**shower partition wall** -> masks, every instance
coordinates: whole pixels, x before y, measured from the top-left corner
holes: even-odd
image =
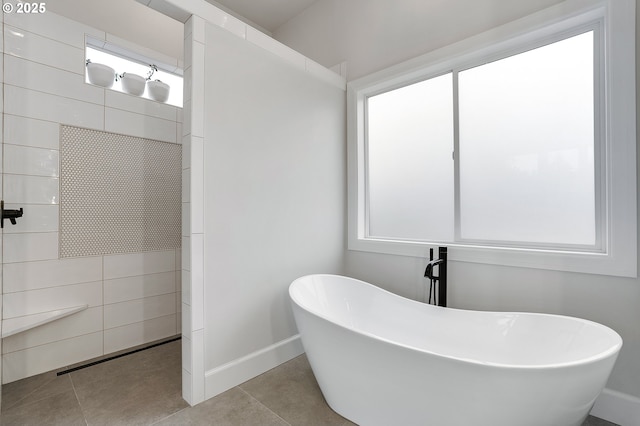
[[[287,299],[287,286],[297,276],[319,271],[341,273],[344,247],[346,198],[345,83],[343,78],[203,1],[186,2],[167,0],[174,6],[193,15],[185,22],[184,180],[187,191],[183,191],[183,398],[194,405],[294,357],[303,351]]]

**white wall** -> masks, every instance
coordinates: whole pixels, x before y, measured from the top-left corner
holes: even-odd
[[[439,2],[435,13],[433,3],[405,0],[391,4],[381,1],[353,1],[346,5],[336,0],[320,1],[273,33],[276,38],[328,66],[346,60],[349,79],[359,77],[442,46],[558,2],[552,1],[504,2],[474,1]],[[629,397],[636,409],[640,408],[640,287],[640,280],[585,274],[452,262],[450,266],[450,304],[455,307],[484,310],[519,310],[565,314],[591,319],[612,327],[622,335],[624,345],[607,387]],[[409,297],[417,298],[422,294],[424,259],[350,251],[346,251],[346,273]],[[640,10],[636,6],[636,15],[640,17]]]
[[[183,396],[191,405],[196,404],[267,370],[301,353],[302,349],[288,302],[287,289],[291,281],[301,275],[318,272],[341,272],[343,263],[345,210],[346,205],[345,84],[344,79],[214,7],[198,0],[182,2],[170,0],[194,15],[185,23],[185,80],[183,181],[187,183],[183,195],[183,376]]]
[[[4,130],[3,196],[8,208],[24,207],[25,214],[15,226],[9,225],[4,228],[3,249],[3,319],[14,318],[65,307],[88,304],[88,309],[60,320],[3,339],[2,352],[3,382],[5,383],[160,338],[175,335],[180,327],[180,249],[154,252],[58,259],[59,183],[59,125],[64,124],[180,143],[182,111],[178,108],[89,85],[84,82],[84,33],[103,39],[124,41],[91,27],[48,11],[39,15],[4,14]]]
[[[187,402],[194,405],[263,372],[301,353],[302,349],[287,300],[287,285],[299,275],[320,271],[342,271],[346,193],[345,182],[345,82],[343,78],[270,38],[254,28],[201,0],[166,0],[170,4],[192,15],[185,23],[185,73],[183,194],[182,393]],[[291,112],[304,121],[290,120]]]
[[[344,236],[345,158],[344,131],[345,121],[344,92],[286,63],[272,54],[246,42],[217,27],[207,26],[206,48],[204,173],[205,203],[204,245],[206,262],[205,271],[205,347],[213,349],[206,354],[205,369],[210,370],[297,335],[288,300],[287,286],[298,276],[322,272],[341,272]],[[221,63],[217,58],[227,58]]]

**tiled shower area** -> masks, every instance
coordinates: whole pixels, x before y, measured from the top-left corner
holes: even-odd
[[[85,83],[85,36],[103,40],[180,68],[181,62],[50,12],[37,15],[4,14],[2,47],[3,93],[2,197],[7,209],[24,208],[24,216],[14,226],[5,221],[2,244],[2,312],[4,337],[2,347],[2,382],[7,383],[124,349],[179,334],[181,327],[181,173],[182,109]],[[43,314],[77,307],[78,312],[10,336],[6,334],[40,320]]]

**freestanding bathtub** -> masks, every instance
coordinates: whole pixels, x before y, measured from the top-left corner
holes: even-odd
[[[602,325],[582,319],[546,314],[482,312],[437,307],[406,299],[359,280],[333,275],[310,275],[294,280],[289,289],[295,318],[309,362],[327,403],[334,411],[360,425],[493,426],[580,426],[587,416],[595,400],[605,385],[623,342],[616,332]]]

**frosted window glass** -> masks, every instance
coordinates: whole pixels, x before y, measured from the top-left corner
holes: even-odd
[[[369,226],[369,236],[395,239],[441,241],[451,241],[453,237],[454,216],[453,211],[453,115],[452,74],[447,74],[368,98],[367,109],[368,113],[367,130]]]
[[[460,235],[464,239],[562,244],[594,245],[596,240],[596,213],[594,162],[594,57],[593,31],[533,50],[460,72],[459,78],[460,216]]]

